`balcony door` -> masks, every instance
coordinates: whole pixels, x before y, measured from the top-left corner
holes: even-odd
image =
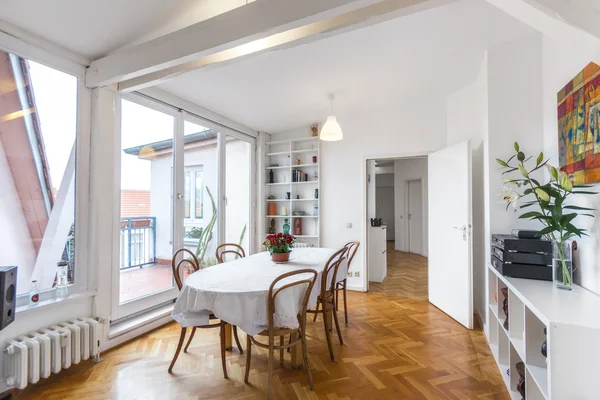
[[[117,105],[121,137],[119,150],[120,172],[120,214],[114,230],[116,251],[113,255],[113,282],[112,320],[118,320],[174,300],[178,292],[172,276],[171,259],[177,249],[186,248],[197,256],[203,268],[216,265],[215,250],[220,243],[240,243],[249,255],[254,231],[253,194],[252,180],[254,175],[255,139],[199,117],[138,95],[125,95]]]
[[[173,147],[180,117],[177,111],[139,96],[128,96],[121,99],[117,107],[120,123],[121,137],[119,151],[120,169],[120,214],[117,222],[118,242],[118,260],[113,267],[113,297],[112,320],[119,319],[170,300],[177,295],[171,271],[171,256],[173,252],[173,222],[174,204],[173,200],[174,186],[173,176],[175,156]]]

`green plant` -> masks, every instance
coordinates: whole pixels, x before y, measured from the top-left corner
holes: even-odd
[[[203,264],[204,257],[209,244],[213,236],[212,232],[214,228],[217,218],[217,208],[213,197],[207,185],[206,189],[212,205],[212,216],[210,220],[206,226],[203,230],[199,238],[195,253],[201,265]]]
[[[241,247],[242,247],[242,243],[246,232],[247,226],[247,224],[245,224],[242,230],[239,241],[238,245]],[[235,259],[238,259],[239,257],[239,255],[236,255]]]
[[[563,281],[566,286],[572,286],[571,275],[566,261],[566,256],[563,252],[564,244],[575,236],[579,237],[587,235],[585,229],[580,229],[573,224],[573,220],[579,215],[583,216],[594,217],[594,215],[587,213],[577,213],[581,211],[592,211],[593,209],[569,204],[567,200],[574,195],[598,194],[594,192],[580,190],[589,187],[585,185],[575,186],[566,173],[548,164],[548,160],[544,160],[544,156],[541,152],[535,161],[535,167],[528,169],[525,164],[533,157],[528,157],[519,149],[519,145],[516,141],[514,145],[515,154],[505,161],[501,159],[496,159],[498,163],[504,170],[503,175],[519,172],[520,178],[505,178],[505,182],[512,187],[505,186],[502,193],[503,200],[507,202],[506,209],[512,206],[515,211],[531,207],[536,210],[524,212],[519,218],[540,221],[545,227],[537,233],[539,237],[546,236],[553,241],[558,251],[562,269]],[[547,183],[542,184],[531,175],[542,168],[546,168],[550,177]]]
[[[203,228],[201,227],[193,227],[184,235],[188,238],[194,239],[198,239],[202,236]]]

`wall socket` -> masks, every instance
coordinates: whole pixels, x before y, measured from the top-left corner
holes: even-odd
[[[352,272],[350,271],[347,272],[347,277],[352,277]]]
[[[354,277],[360,277],[360,271],[355,271],[354,273]]]

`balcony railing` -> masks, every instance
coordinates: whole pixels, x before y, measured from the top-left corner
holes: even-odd
[[[132,217],[121,219],[120,240],[120,269],[125,269],[135,267],[141,267],[155,262],[156,244],[156,230],[155,232],[156,221],[156,217]]]

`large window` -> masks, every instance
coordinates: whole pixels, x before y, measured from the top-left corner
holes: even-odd
[[[0,266],[18,266],[17,294],[24,294],[30,290],[32,281],[36,279],[39,290],[49,289],[57,285],[57,263],[65,260],[68,264],[67,282],[73,283],[75,278],[75,180],[78,82],[76,77],[0,50],[0,220],[2,224],[0,231]]]

